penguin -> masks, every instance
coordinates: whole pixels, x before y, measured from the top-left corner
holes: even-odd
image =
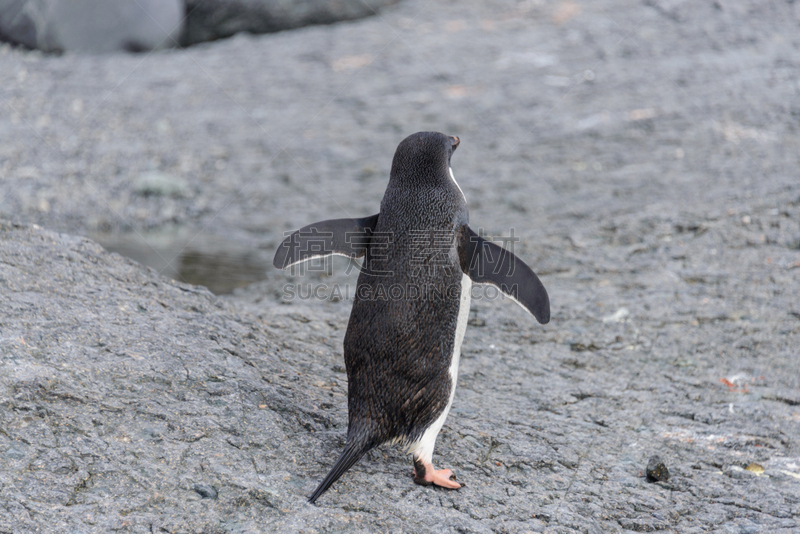
[[[451,407],[455,394],[460,353],[468,319],[472,284],[492,284],[544,324],[550,320],[550,306],[547,291],[532,269],[508,250],[482,238],[469,227],[467,201],[452,172],[450,160],[461,140],[438,132],[418,132],[404,139],[394,153],[389,180],[378,214],[358,219],[337,219],[313,223],[291,234],[280,245],[272,263],[282,270],[300,262],[332,254],[363,259],[343,347],[348,381],[348,427],[344,451],[308,500],[313,503],[370,449],[385,444],[400,444],[412,457],[414,483],[457,490],[461,486],[450,469],[435,470],[432,460],[436,440]]]

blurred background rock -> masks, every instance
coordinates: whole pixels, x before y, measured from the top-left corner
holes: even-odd
[[[180,35],[183,24],[184,5],[181,0],[0,0],[0,39],[49,52],[64,51],[103,53],[120,50],[141,51],[174,46]]]
[[[393,3],[398,0],[340,0],[332,2],[324,0],[18,0],[0,0],[0,40],[50,52],[70,51],[90,53],[104,53],[122,50],[135,52],[193,44],[231,36],[239,32],[266,33],[295,28],[311,24],[326,24],[375,14],[380,7]]]

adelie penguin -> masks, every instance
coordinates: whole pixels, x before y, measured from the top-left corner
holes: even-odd
[[[542,324],[549,322],[550,309],[547,291],[532,270],[511,252],[478,236],[468,225],[467,202],[451,171],[450,161],[460,139],[435,132],[419,132],[404,139],[395,151],[389,183],[377,214],[358,219],[327,220],[309,225],[285,238],[274,257],[274,266],[283,269],[300,262],[334,253],[363,260],[344,342],[344,356],[348,379],[348,427],[345,448],[331,470],[309,498],[311,504],[370,449],[389,442],[404,445],[413,457],[414,483],[456,489],[461,487],[449,469],[435,470],[432,461],[436,438],[450,410],[456,387],[460,350],[469,316],[471,284],[493,284],[527,310]]]

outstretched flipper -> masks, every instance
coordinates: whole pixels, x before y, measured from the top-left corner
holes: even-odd
[[[546,324],[550,318],[550,307],[548,294],[542,283],[530,267],[508,250],[482,238],[467,226],[461,236],[460,251],[463,271],[476,283],[494,285],[533,315],[539,323]]]
[[[284,269],[297,263],[334,254],[355,258],[363,257],[369,245],[369,239],[377,224],[378,214],[359,219],[339,219],[322,221],[310,224],[293,233],[282,242],[277,251],[273,260],[273,264],[276,268]]]

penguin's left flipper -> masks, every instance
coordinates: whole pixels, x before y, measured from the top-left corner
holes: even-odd
[[[363,257],[369,245],[369,240],[377,224],[378,214],[359,219],[339,219],[322,221],[310,224],[293,233],[282,242],[277,251],[273,260],[273,265],[279,269],[284,269],[301,262],[334,254],[355,258]]]
[[[493,284],[528,311],[542,324],[548,323],[550,318],[550,306],[548,294],[541,281],[530,267],[508,250],[482,238],[469,227],[465,227],[465,231],[461,233],[460,249],[462,268],[474,283]]]

